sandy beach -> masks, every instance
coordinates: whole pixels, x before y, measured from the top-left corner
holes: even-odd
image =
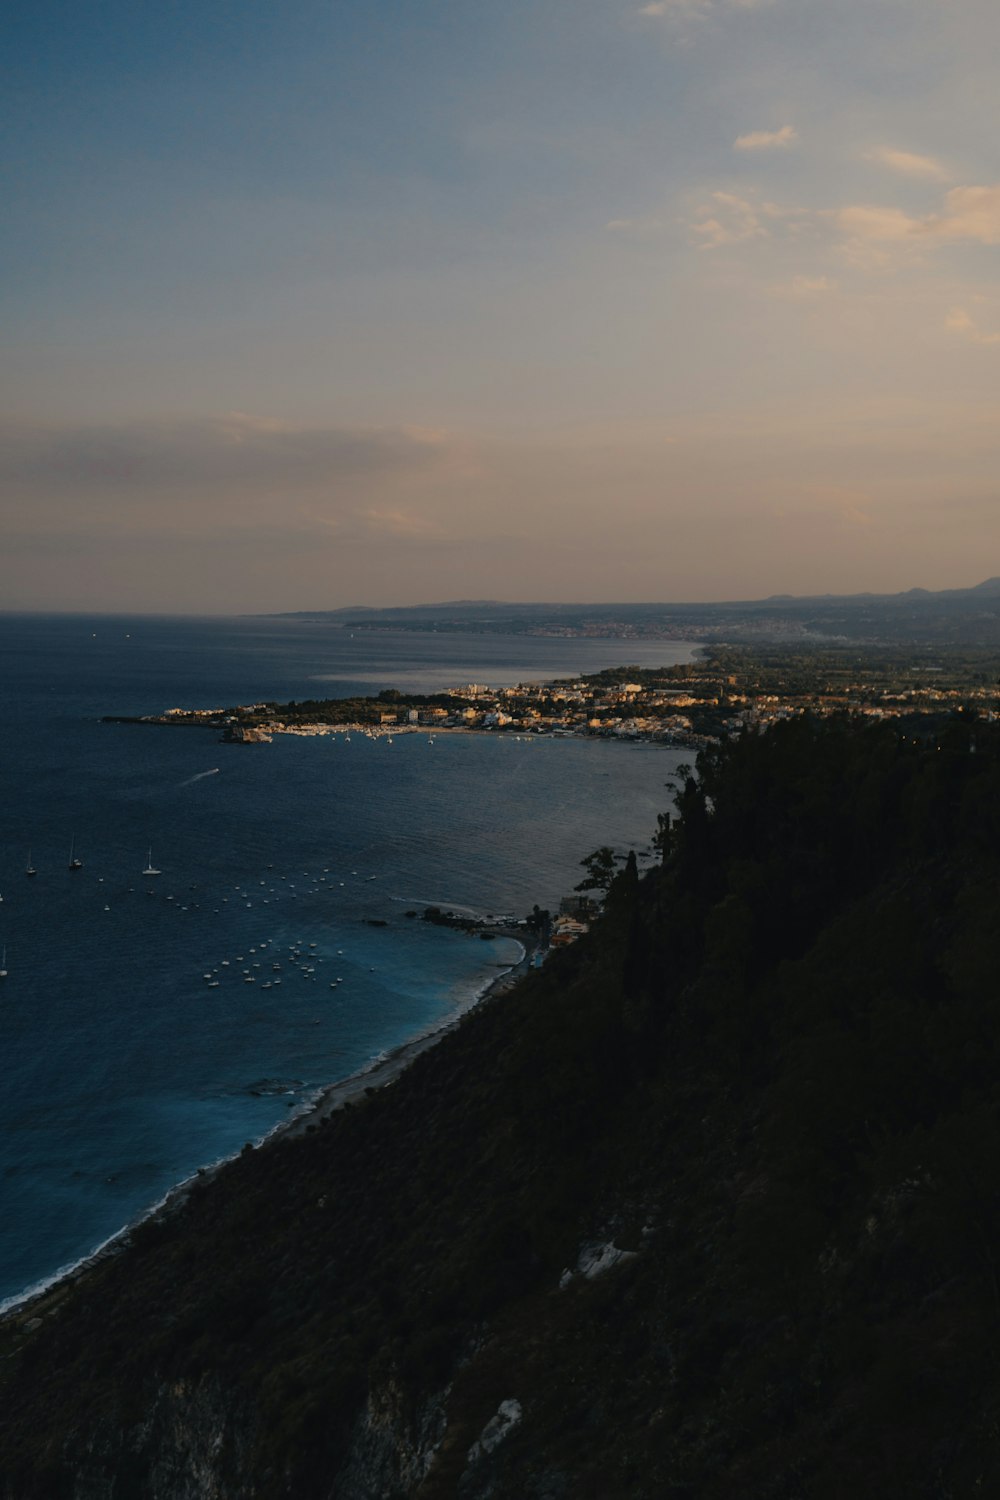
[[[275,1139],[299,1135],[318,1120],[346,1104],[365,1096],[369,1091],[382,1088],[394,1081],[416,1057],[438,1042],[444,1035],[458,1026],[465,1015],[489,998],[493,998],[509,989],[528,969],[531,951],[519,937],[523,954],[512,967],[505,969],[478,994],[456,1009],[439,1024],[394,1049],[383,1058],[367,1068],[323,1088],[308,1105],[274,1127],[264,1139],[263,1144]]]
[[[523,950],[518,960],[439,1022],[357,1072],[321,1088],[305,1105],[273,1126],[256,1145],[264,1149],[273,1142],[300,1136],[329,1114],[393,1083],[415,1059],[460,1024],[462,1018],[477,1006],[506,992],[528,971],[535,944],[509,932],[501,934],[517,941]],[[142,1223],[174,1213],[184,1205],[192,1186],[213,1180],[239,1153],[233,1154],[200,1169],[170,1189],[164,1197],[82,1259],[58,1271],[43,1282],[9,1299],[0,1309],[0,1319],[23,1320],[27,1328],[53,1310],[69,1286],[103,1260],[127,1248],[132,1231]]]

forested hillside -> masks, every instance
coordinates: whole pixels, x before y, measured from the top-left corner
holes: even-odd
[[[598,1500],[794,1500],[851,1495],[949,1497],[1000,1492],[1000,785],[998,727],[958,716],[933,744],[903,739],[889,726],[801,717],[704,753],[660,832],[662,866],[642,878],[626,863],[591,934],[506,995],[482,1007],[386,1090],[331,1116],[305,1137],[247,1151],[168,1220],[145,1224],[127,1250],[0,1328],[0,1491],[7,1499],[235,1497]]]

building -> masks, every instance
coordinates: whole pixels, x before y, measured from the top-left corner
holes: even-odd
[[[575,893],[562,897],[559,904],[559,915],[568,916],[580,921],[585,922],[596,916],[599,908],[597,900],[591,895],[580,893]]]

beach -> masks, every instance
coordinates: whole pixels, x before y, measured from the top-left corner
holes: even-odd
[[[523,954],[514,965],[499,974],[465,1004],[459,1006],[438,1024],[394,1049],[383,1058],[346,1078],[324,1087],[306,1106],[272,1128],[261,1144],[280,1138],[285,1139],[300,1135],[322,1118],[347,1104],[352,1104],[373,1090],[380,1089],[395,1081],[416,1057],[440,1041],[443,1036],[457,1027],[468,1013],[479,1005],[504,993],[528,970],[533,949],[520,939]]]
[[[300,1137],[338,1109],[351,1106],[393,1083],[417,1057],[435,1045],[476,1007],[505,993],[529,970],[535,940],[518,936],[522,956],[438,1022],[350,1075],[324,1086],[286,1119],[279,1121],[256,1144],[257,1149],[265,1149],[276,1141]],[[28,1330],[58,1305],[68,1288],[99,1263],[129,1247],[131,1234],[142,1222],[167,1217],[182,1208],[193,1186],[210,1182],[240,1153],[234,1153],[199,1169],[169,1190],[166,1195],[86,1256],[0,1304],[0,1320],[21,1321]]]
[[[614,839],[641,852],[669,795],[665,778],[684,753],[649,745],[470,733],[403,733],[392,743],[364,735],[279,736],[259,753],[219,752],[212,729],[177,735],[100,721],[104,715],[193,701],[207,704],[370,694],[392,684],[429,691],[454,680],[542,680],[603,664],[589,643],[383,638],[366,642],[295,625],[129,620],[82,629],[74,620],[7,622],[5,768],[11,811],[0,851],[0,937],[8,950],[0,1028],[6,1067],[0,1110],[0,1308],[43,1286],[117,1236],[181,1182],[298,1117],[324,1084],[370,1070],[460,1005],[520,950],[482,943],[405,916],[433,909],[483,915],[555,908],[580,878],[580,858]],[[67,870],[72,839],[83,869]],[[38,878],[23,878],[29,847]],[[142,878],[151,851],[158,878]]]

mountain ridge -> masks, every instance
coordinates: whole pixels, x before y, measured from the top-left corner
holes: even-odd
[[[779,603],[801,605],[857,602],[861,604],[909,600],[915,598],[947,600],[966,598],[971,595],[1000,596],[1000,576],[994,576],[966,588],[935,590],[917,587],[895,592],[828,593],[813,595],[781,593],[755,598],[691,601],[651,600],[641,601],[588,600],[566,601],[521,601],[466,599],[440,601],[406,605],[359,605],[322,609],[270,612],[266,618],[299,617],[321,615],[333,617],[352,617],[356,615],[491,609],[514,611],[576,611],[582,609],[606,610],[701,609],[747,608]]]
[[[495,601],[454,601],[442,604],[299,611],[276,618],[301,619],[343,628],[550,634],[620,638],[689,639],[722,642],[794,638],[805,644],[844,640],[873,644],[918,644],[951,647],[1000,644],[1000,578],[990,577],[971,588],[933,592],[916,589],[897,594],[870,594],[807,596],[775,595],[766,599],[708,603],[502,603]]]

